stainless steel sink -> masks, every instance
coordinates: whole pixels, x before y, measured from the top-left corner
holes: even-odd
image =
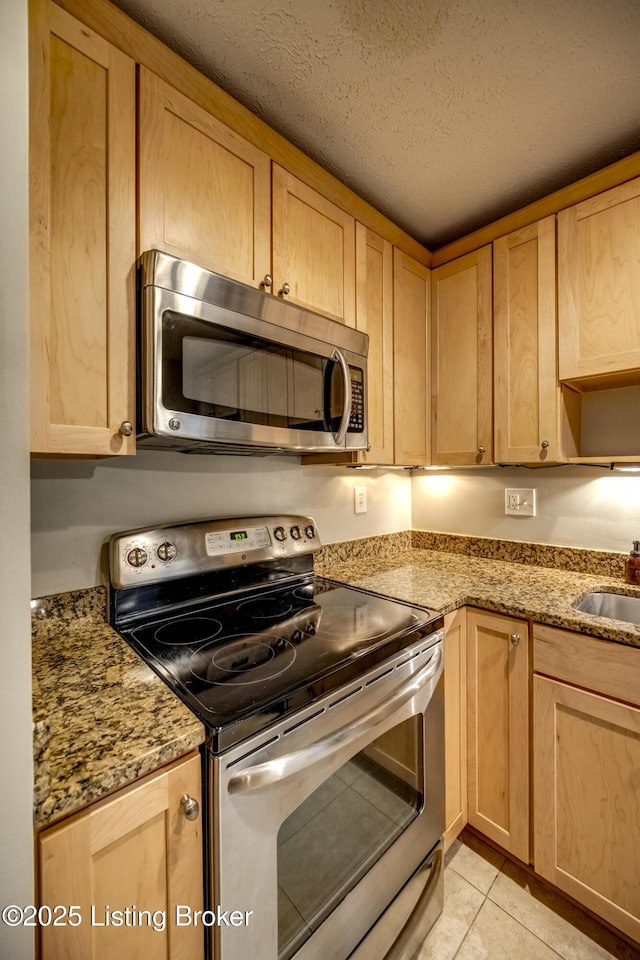
[[[636,624],[640,624],[640,597],[606,592],[589,592],[575,605],[576,609],[582,612]]]

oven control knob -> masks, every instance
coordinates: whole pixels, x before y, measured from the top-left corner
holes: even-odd
[[[312,539],[314,538],[316,533],[315,529],[313,525],[308,525],[305,529],[305,534],[308,539]]]
[[[299,525],[295,525],[291,527],[290,532],[291,538],[297,541],[301,539],[302,534]]]
[[[126,559],[129,565],[139,568],[145,565],[149,558],[147,550],[141,547],[135,547],[127,553]]]
[[[167,562],[174,559],[177,553],[177,548],[175,543],[167,542],[163,542],[157,549],[157,555],[160,560]]]
[[[274,529],[274,535],[275,539],[281,542],[287,539],[287,533],[283,526],[279,526]]]

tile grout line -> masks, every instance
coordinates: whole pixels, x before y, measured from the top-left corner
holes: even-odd
[[[523,924],[516,918],[494,901],[490,901],[492,905],[498,909],[503,915],[511,920],[543,946],[555,957],[559,960],[566,960],[566,958],[555,950]],[[486,903],[488,899],[488,893],[481,906],[472,921],[461,943],[452,960],[456,959],[476,920],[479,912]]]
[[[483,898],[472,918],[468,926],[464,936],[453,956],[450,960],[455,960],[459,953],[472,927],[487,899],[487,894],[483,894]],[[459,877],[461,875],[454,870]],[[475,885],[471,884],[469,885],[473,886]],[[477,889],[479,888],[475,887],[473,888]],[[477,891],[481,893],[483,891]]]

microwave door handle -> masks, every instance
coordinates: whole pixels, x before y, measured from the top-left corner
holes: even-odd
[[[337,752],[365,734],[371,735],[377,726],[386,720],[410,699],[420,692],[424,685],[438,676],[442,669],[442,651],[439,645],[427,662],[407,682],[402,685],[381,705],[334,732],[309,745],[284,756],[257,764],[231,777],[228,786],[228,794],[242,794],[262,789],[297,775],[314,764],[328,760]]]
[[[333,436],[335,443],[339,446],[344,443],[345,438],[349,424],[352,402],[352,395],[350,371],[346,358],[340,349],[335,348],[331,358],[337,361],[342,372],[344,384],[344,403],[340,426],[338,430]]]

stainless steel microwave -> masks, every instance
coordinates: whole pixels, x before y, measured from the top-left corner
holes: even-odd
[[[140,319],[138,334],[138,445],[189,452],[296,453],[367,449],[367,336],[344,325],[160,251],[144,252],[139,265]]]

